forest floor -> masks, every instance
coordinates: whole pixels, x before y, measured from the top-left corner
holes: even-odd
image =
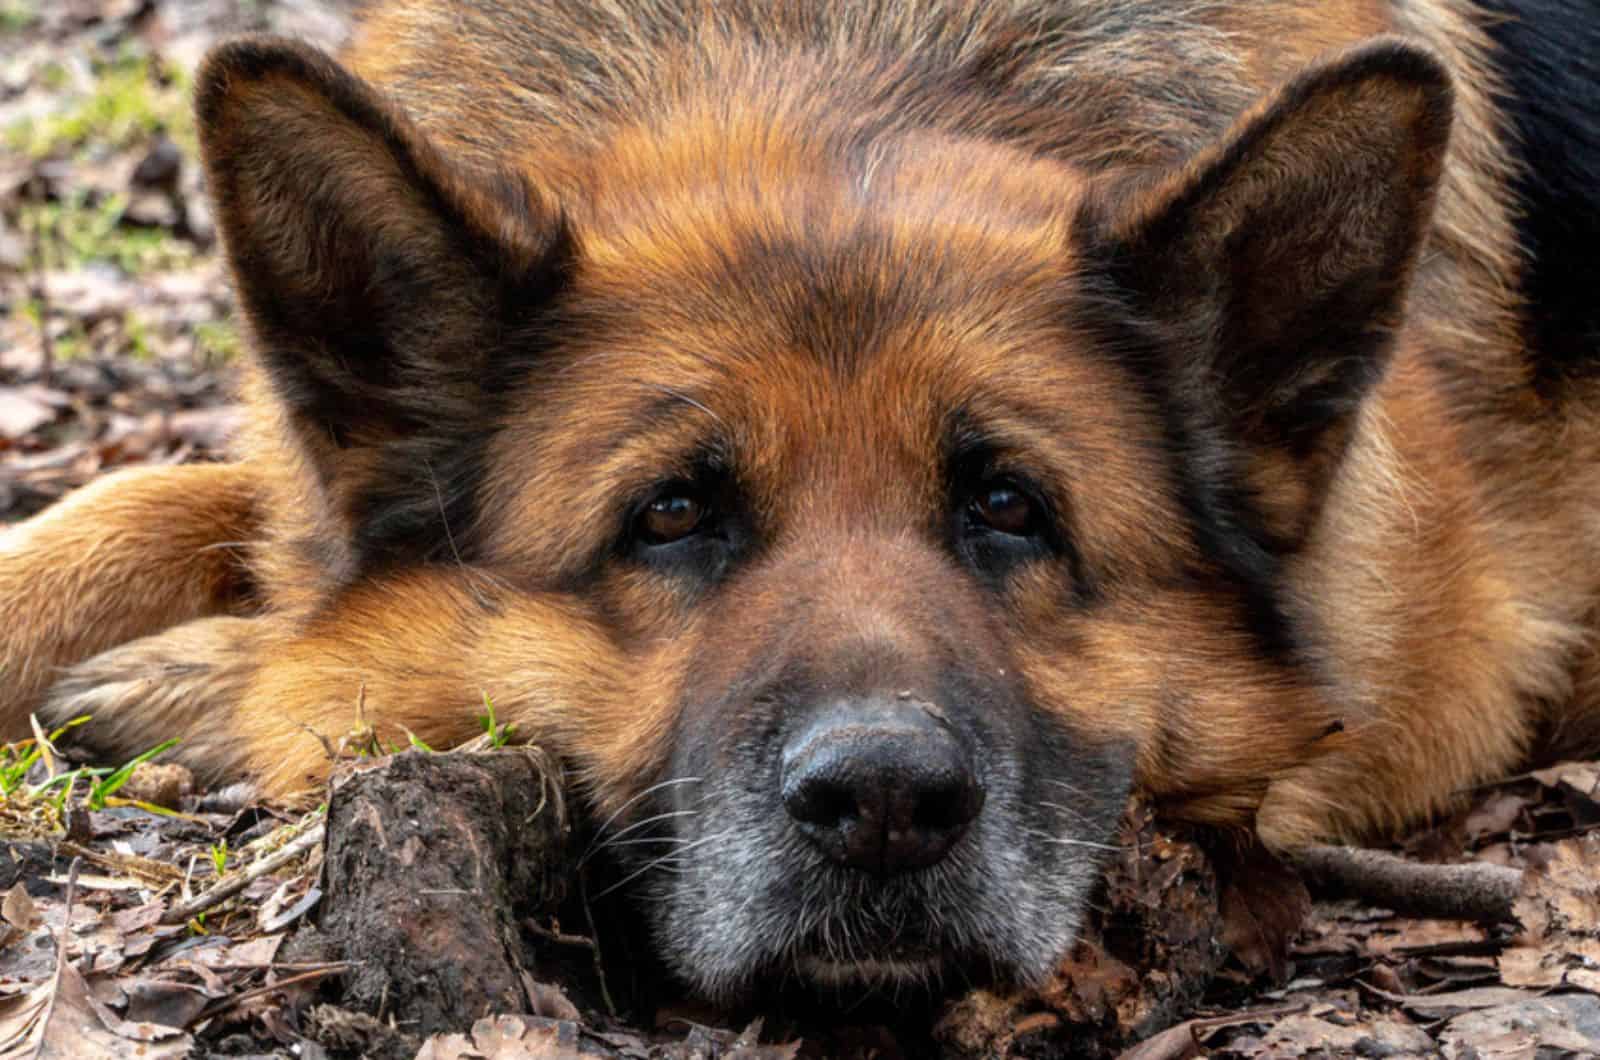
[[[122,466],[221,459],[239,416],[229,390],[240,347],[197,158],[188,94],[193,69],[212,42],[236,32],[274,30],[335,48],[348,31],[348,3],[306,0],[0,0],[0,524],[23,519],[96,476]],[[86,1057],[393,1055],[401,1038],[339,1015],[342,962],[296,941],[320,901],[320,848],[298,838],[321,826],[320,810],[264,804],[239,806],[198,790],[180,768],[82,768],[26,741],[0,754],[0,1054]],[[1244,953],[1225,962],[1179,1032],[1131,1050],[1136,1057],[1554,1057],[1600,1055],[1600,845],[1600,764],[1571,762],[1473,791],[1462,811],[1413,837],[1402,853],[1419,863],[1483,863],[1527,870],[1515,919],[1498,926],[1438,918],[1410,918],[1348,901],[1317,903],[1279,960]],[[815,1023],[667,1004],[617,1015],[591,1008],[594,991],[573,985],[578,1004],[530,1000],[526,1013],[421,1047],[428,1056],[563,1056],[532,1030],[562,1021],[588,1026],[617,1056],[918,1055],[899,1031],[870,1025],[818,1035]],[[1081,985],[1033,996],[960,1000],[930,1016],[940,1027],[914,1039],[953,1055],[1075,1056],[1074,1025],[1127,1023],[1115,990],[1093,995]],[[229,879],[244,884],[232,897],[186,916],[177,914]],[[404,1013],[384,1013],[390,1029],[404,1028]]]

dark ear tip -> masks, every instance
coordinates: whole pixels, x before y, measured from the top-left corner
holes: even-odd
[[[1449,89],[1452,76],[1441,58],[1430,48],[1410,38],[1392,35],[1377,37],[1350,48],[1336,64],[1351,70],[1358,76],[1384,75],[1424,87]]]
[[[1424,110],[1431,116],[1448,120],[1454,97],[1453,77],[1443,60],[1431,49],[1409,38],[1391,35],[1374,38],[1346,50],[1306,76],[1304,86],[1307,94],[1332,87],[1386,80],[1397,86],[1417,90],[1424,99]]]
[[[337,76],[338,67],[328,56],[314,47],[283,37],[260,35],[228,41],[212,49],[203,60],[196,76],[195,93],[195,112],[202,131],[219,121],[233,91],[241,85],[279,74],[298,80],[312,80],[324,83]]]

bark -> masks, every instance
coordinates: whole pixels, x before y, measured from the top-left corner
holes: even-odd
[[[1312,846],[1295,851],[1289,856],[1318,897],[1349,897],[1405,915],[1429,918],[1477,920],[1492,923],[1512,920],[1512,904],[1521,889],[1522,871],[1485,863],[1446,865],[1411,862],[1390,853],[1340,846]]]
[[[317,926],[356,967],[346,978],[343,1004],[387,1020],[392,1013],[414,1035],[466,1029],[484,1015],[537,1011],[528,993],[532,984],[519,928],[522,919],[551,912],[564,895],[574,862],[558,766],[538,749],[519,747],[474,754],[405,754],[335,776],[330,792],[322,900]]]

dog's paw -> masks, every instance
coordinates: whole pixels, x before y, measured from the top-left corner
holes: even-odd
[[[163,758],[187,765],[204,784],[235,780],[247,774],[247,749],[232,723],[259,663],[261,620],[222,617],[197,620],[108,650],[66,670],[51,687],[38,717],[47,731],[84,716],[89,721],[72,729],[71,743],[106,761],[122,761],[171,738],[181,741]]]

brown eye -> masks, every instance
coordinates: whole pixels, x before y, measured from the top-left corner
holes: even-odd
[[[989,528],[1002,533],[1018,536],[1025,536],[1032,532],[1035,522],[1035,508],[1033,503],[1025,494],[1014,488],[1006,485],[997,485],[986,488],[977,495],[972,504],[974,513]]]
[[[640,535],[648,544],[665,544],[682,539],[694,532],[704,518],[705,506],[698,498],[684,494],[674,494],[660,497],[650,503],[641,514],[639,523]]]

